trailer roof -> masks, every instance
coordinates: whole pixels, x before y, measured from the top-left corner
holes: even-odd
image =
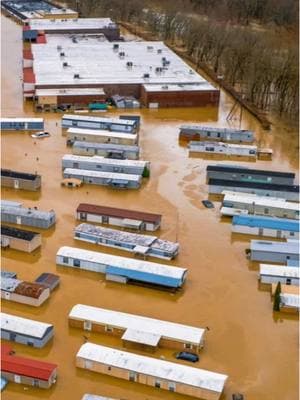
[[[84,395],[81,400],[118,400],[116,399],[110,398],[96,395],[90,394],[84,394]]]
[[[126,145],[107,143],[99,143],[93,142],[79,141],[75,141],[73,145],[73,148],[90,148],[107,150],[126,151],[139,152],[139,146],[131,145]],[[132,137],[132,135],[129,136]]]
[[[23,335],[30,336],[35,338],[42,339],[45,334],[49,328],[53,328],[53,325],[46,323],[28,319],[5,313],[1,312],[0,314],[1,322],[1,329]]]
[[[229,187],[237,187],[246,188],[277,191],[286,192],[299,193],[299,187],[300,186],[296,185],[276,184],[263,182],[259,182],[241,181],[225,179],[218,179],[210,178],[208,184],[211,185]]]
[[[122,268],[134,271],[138,271],[167,277],[170,277],[181,280],[187,271],[187,269],[182,267],[172,266],[157,263],[118,256],[76,248],[64,246],[59,249],[57,253],[57,256],[74,258],[93,263]]]
[[[176,382],[221,393],[228,376],[221,374],[180,364],[153,358],[123,351],[90,343],[84,343],[78,352],[76,357],[94,361],[127,370],[164,379],[168,381]]]
[[[211,146],[215,146],[219,148],[221,147],[226,148],[252,149],[254,150],[258,149],[256,145],[234,144],[220,142],[208,141],[190,141],[188,145],[189,149],[191,147],[200,147]]]
[[[298,294],[294,294],[282,293],[280,295],[280,300],[283,306],[286,306],[295,308],[299,308],[300,306],[300,297],[298,292]]]
[[[242,173],[250,175],[252,174],[259,175],[275,176],[280,177],[291,178],[295,178],[295,173],[288,172],[274,171],[266,170],[262,170],[251,168],[243,167],[239,166],[227,165],[221,164],[223,165],[208,165],[206,169],[208,171],[213,171],[238,173]]]
[[[149,163],[148,161],[140,160],[132,160],[124,159],[126,160],[105,158],[100,156],[95,155],[93,156],[85,156],[69,154],[65,154],[62,159],[62,161],[84,162],[91,163],[108,165],[127,166],[137,167],[144,168]]]
[[[289,241],[285,242],[271,241],[251,240],[251,244],[250,245],[251,251],[257,251],[277,253],[293,254],[298,255],[299,253],[299,245],[298,241],[293,242]]]
[[[35,237],[40,234],[36,232],[30,231],[25,230],[5,225],[1,225],[1,237],[2,235],[11,237],[28,241],[30,241]]]
[[[263,264],[260,264],[260,275],[274,276],[277,277],[298,278],[299,280],[299,268],[297,267],[288,267],[284,265]]]
[[[104,117],[94,116],[84,115],[68,114],[64,114],[62,118],[62,120],[68,120],[77,121],[88,122],[103,123],[120,124],[118,125],[132,126],[132,127],[136,125],[136,120],[126,119],[121,119],[117,117]]]
[[[52,19],[48,19],[44,18],[42,19],[31,19],[29,23],[30,29],[37,30],[47,31],[49,33],[58,29],[66,31],[73,30],[92,29],[115,28],[118,26],[109,18],[82,18]]]
[[[253,131],[241,129],[225,128],[215,127],[198,125],[196,124],[193,124],[189,125],[182,125],[180,128],[180,130],[185,130],[185,129],[189,130],[189,129],[193,130],[206,131],[215,132],[226,133],[230,133],[249,134],[249,133],[253,134]]]
[[[88,170],[78,169],[66,168],[64,171],[64,175],[73,175],[85,177],[89,177],[102,178],[115,180],[140,182],[141,180],[141,175],[126,174],[122,173],[118,173],[99,171]]]
[[[40,178],[42,177],[40,175],[22,172],[19,172],[11,170],[5,169],[1,169],[1,176],[3,177],[14,178],[18,179],[34,181]]]
[[[53,88],[45,89],[47,88],[43,89],[36,89],[35,94],[37,96],[73,96],[71,95],[79,96],[84,95],[82,96],[91,95],[105,95],[104,89],[100,88],[66,88],[62,89],[58,88]]]
[[[45,220],[49,220],[51,218],[55,215],[55,212],[52,210],[48,212],[49,211],[42,211],[37,209],[31,208],[19,207],[15,207],[3,206],[1,203],[1,213],[14,215],[17,216],[24,216],[36,218]]]
[[[270,217],[259,216],[247,215],[235,215],[232,221],[232,225],[240,225],[252,227],[276,229],[277,230],[284,230],[294,232],[299,232],[299,221],[289,219]]]
[[[100,323],[115,327],[121,327],[147,334],[155,334],[161,337],[169,338],[185,342],[190,342],[199,345],[201,342],[205,333],[205,329],[185,325],[146,317],[132,314],[95,307],[80,304],[76,304],[72,309],[69,315],[69,318],[83,320],[88,320],[96,323]]]
[[[43,123],[44,121],[44,119],[42,118],[31,118],[13,117],[6,117],[4,118],[0,118],[0,122],[25,122],[23,123],[30,122],[38,122]]]
[[[299,211],[299,204],[291,202],[289,202],[284,199],[265,196],[261,196],[248,193],[230,192],[230,194],[226,191],[224,191],[224,195],[223,202],[227,201],[235,203],[236,202],[247,204],[262,206],[267,207],[275,207],[290,210]]]
[[[137,140],[137,136],[136,134],[126,133],[107,131],[109,130],[93,129],[73,128],[68,128],[67,133],[68,134],[76,135],[76,134],[80,135],[91,136],[98,136],[114,138],[123,139],[128,139],[136,141]]]

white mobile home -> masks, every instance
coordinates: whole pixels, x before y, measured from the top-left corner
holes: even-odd
[[[62,159],[62,169],[71,168],[83,170],[89,170],[106,172],[119,173],[138,175],[142,175],[144,177],[149,177],[150,171],[150,163],[147,161],[111,159],[98,156],[81,156],[69,154],[65,154]]]
[[[85,330],[116,335],[122,339],[125,345],[132,343],[144,349],[148,347],[152,349],[159,347],[165,347],[184,350],[187,349],[198,351],[203,347],[204,341],[205,329],[175,323],[122,312],[84,305],[78,303],[72,309],[69,315],[69,325],[72,327],[80,328]]]
[[[287,242],[267,241],[251,240],[250,249],[250,259],[253,261],[257,261],[279,263],[287,263],[288,260],[299,260],[299,242],[297,241],[288,240]]]
[[[81,141],[97,143],[112,144],[126,145],[130,145],[135,146],[138,142],[138,136],[135,134],[129,134],[116,132],[112,132],[104,130],[83,129],[77,128],[69,128],[67,131],[67,144],[72,144],[77,141]]]
[[[231,144],[219,142],[213,142],[191,141],[188,146],[190,154],[193,153],[217,154],[227,156],[255,157],[256,159],[257,155],[257,146],[245,145],[235,144]]]
[[[281,293],[280,296],[280,311],[289,312],[293,312],[297,313],[299,312],[300,304],[300,298],[299,293],[297,294],[293,294]]]
[[[98,171],[82,170],[70,168],[66,168],[63,172],[63,178],[77,178],[85,183],[98,185],[103,186],[109,186],[113,188],[120,188],[137,189],[141,186],[141,182],[142,178],[140,175],[134,175],[130,174],[105,172]]]
[[[138,160],[140,151],[139,146],[133,145],[134,146],[116,144],[110,143],[112,144],[106,143],[98,143],[79,141],[75,141],[73,145],[72,150],[73,154],[78,155],[84,155],[91,156],[95,155],[102,156],[106,158],[121,159],[125,159]]]
[[[288,267],[284,265],[260,264],[260,268],[259,277],[261,283],[270,284],[281,282],[283,284],[291,285],[295,285],[299,286],[299,267]]]
[[[107,130],[114,132],[135,133],[138,128],[138,121],[131,119],[130,120],[117,118],[107,117],[98,117],[91,116],[75,115],[65,114],[62,118],[62,127],[65,128],[75,127],[80,128],[85,128]]]
[[[224,194],[221,211],[222,215],[232,216],[242,214],[257,215],[261,215],[273,217],[285,218],[299,220],[299,205],[295,203],[289,202],[284,199],[274,198],[247,193],[231,192],[225,191],[221,193]]]
[[[41,348],[45,346],[50,340],[53,336],[54,332],[54,327],[50,324],[28,319],[19,317],[14,315],[8,314],[2,312],[0,313],[1,323],[1,339],[9,340],[15,342],[23,344],[30,346]]]
[[[27,130],[31,131],[36,130],[43,130],[44,128],[44,119],[42,118],[0,118],[0,124],[1,130],[12,130],[16,131],[21,130]]]
[[[180,364],[130,353],[90,343],[85,343],[81,347],[76,356],[76,367],[83,368],[104,374],[166,390],[173,392],[208,400],[219,400],[228,376],[221,374]]]
[[[182,140],[196,140],[209,139],[230,142],[238,142],[236,143],[245,142],[252,143],[254,139],[254,135],[253,131],[235,129],[219,128],[197,125],[184,125],[180,127],[180,133],[179,138]]]
[[[175,289],[182,287],[186,279],[187,273],[187,269],[185,268],[170,266],[147,261],[127,258],[108,254],[69,247],[61,247],[58,251],[56,257],[56,264],[72,268],[92,271],[105,274],[107,280],[114,281],[120,283],[127,283],[149,285],[153,287]]]

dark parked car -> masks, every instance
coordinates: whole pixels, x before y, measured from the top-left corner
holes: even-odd
[[[183,352],[176,353],[176,359],[187,360],[185,361],[195,362],[199,361],[199,357],[198,355],[194,353],[186,352],[185,351]]]

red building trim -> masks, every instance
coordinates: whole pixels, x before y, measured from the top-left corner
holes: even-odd
[[[28,68],[23,68],[23,79],[24,83],[35,83],[35,77],[32,66]]]

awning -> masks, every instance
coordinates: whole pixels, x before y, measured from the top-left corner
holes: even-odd
[[[123,225],[126,227],[131,227],[136,228],[136,229],[140,227],[142,223],[142,221],[138,220],[129,219],[125,218],[123,221]]]
[[[161,338],[161,335],[156,334],[128,328],[125,332],[122,337],[122,340],[124,340],[136,343],[152,346],[157,346]]]
[[[137,246],[134,247],[133,251],[136,253],[141,254],[145,254],[143,255],[147,254],[148,250],[149,252],[149,247],[137,245]]]

